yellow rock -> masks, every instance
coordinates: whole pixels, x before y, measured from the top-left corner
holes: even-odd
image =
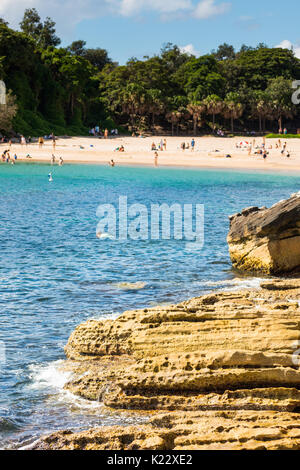
[[[106,407],[116,410],[130,410],[155,413],[148,425],[125,428],[117,427],[86,431],[85,433],[57,433],[40,441],[35,448],[91,449],[300,449],[300,423],[298,419],[300,407],[300,374],[295,355],[300,337],[300,279],[274,280],[262,282],[261,289],[211,294],[174,305],[126,312],[115,320],[90,320],[78,326],[71,335],[66,348],[68,366],[73,368],[75,377],[65,386],[68,390],[82,397],[103,402]]]

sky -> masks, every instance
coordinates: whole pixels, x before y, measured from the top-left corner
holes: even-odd
[[[48,15],[57,22],[57,34],[62,40],[62,46],[68,46],[73,40],[82,39],[87,42],[87,47],[100,47],[108,50],[110,58],[122,64],[132,57],[142,58],[158,53],[163,45],[169,42],[177,45],[184,50],[195,55],[202,55],[210,52],[224,42],[234,45],[238,50],[243,43],[253,47],[262,41],[270,47],[294,48],[296,54],[300,59],[300,34],[298,24],[300,13],[300,0],[253,0],[249,1],[241,0],[0,0],[0,16],[8,21],[13,28],[17,28],[25,9],[35,7],[43,20]]]

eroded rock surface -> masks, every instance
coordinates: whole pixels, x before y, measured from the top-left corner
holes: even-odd
[[[66,353],[75,371],[74,378],[65,388],[82,397],[103,402],[107,407],[117,410],[151,411],[152,417],[149,423],[142,426],[104,428],[78,433],[62,432],[43,439],[37,444],[37,448],[70,449],[243,449],[300,449],[300,372],[295,354],[300,336],[300,279],[263,281],[261,289],[219,293],[203,296],[177,305],[126,312],[115,320],[90,320],[78,326],[72,334],[66,347]]]
[[[230,231],[228,235],[228,242],[231,259],[234,267],[240,270],[251,271],[259,271],[272,274],[286,273],[291,271],[300,270],[300,193],[291,196],[288,200],[281,201],[269,209],[254,207],[246,209],[240,213],[230,217]]]

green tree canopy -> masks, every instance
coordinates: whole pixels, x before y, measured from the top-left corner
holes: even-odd
[[[55,23],[51,18],[47,17],[42,24],[41,19],[36,9],[34,8],[25,10],[23,18],[20,24],[21,29],[25,34],[34,39],[38,46],[42,48],[46,48],[50,46],[56,46],[60,44],[61,40],[56,36]]]

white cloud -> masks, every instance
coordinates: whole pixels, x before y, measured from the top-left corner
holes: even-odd
[[[196,57],[200,55],[198,51],[195,48],[193,44],[188,44],[185,46],[180,47],[180,51],[183,53],[185,53],[191,55],[195,55]]]
[[[96,16],[100,16],[102,12],[105,13],[109,10],[110,6],[114,2],[110,0],[64,0],[62,3],[61,0],[14,0],[13,2],[10,0],[0,0],[0,16],[5,18],[9,22],[11,26],[16,27],[20,21],[26,8],[36,8],[42,18],[49,16],[53,18],[58,24],[64,30],[74,26],[82,20],[95,17]]]
[[[231,7],[231,3],[224,3],[216,4],[216,0],[202,0],[196,7],[193,14],[196,18],[201,19],[206,19],[214,16],[221,15],[227,12]]]
[[[49,16],[55,20],[57,24],[58,35],[64,37],[71,33],[74,26],[84,20],[93,19],[109,15],[119,15],[127,17],[137,16],[146,11],[152,11],[158,13],[162,19],[171,18],[176,19],[176,15],[185,15],[185,17],[191,17],[203,19],[224,13],[229,9],[231,3],[221,3],[217,4],[215,0],[203,0],[199,3],[195,5],[195,0],[12,0],[0,0],[0,16],[9,22],[12,27],[17,28],[26,8],[36,8],[42,18]]]
[[[121,0],[120,7],[120,13],[125,16],[133,16],[143,10],[151,10],[156,11],[163,14],[166,13],[172,13],[177,12],[181,10],[188,10],[192,8],[192,4],[191,0],[128,0]]]
[[[289,49],[294,51],[296,57],[300,59],[300,45],[298,44],[293,44],[291,41],[287,40],[283,40],[279,45],[275,46],[276,48]]]

